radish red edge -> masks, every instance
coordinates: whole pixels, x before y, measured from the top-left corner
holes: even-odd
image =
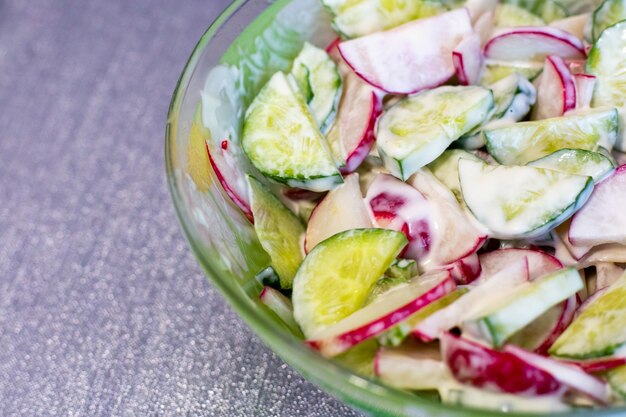
[[[567,65],[561,57],[551,55],[546,58],[551,64],[559,75],[563,90],[562,96],[563,104],[562,110],[559,116],[570,110],[574,109],[576,106],[576,85]]]
[[[609,370],[626,364],[626,357],[609,357],[600,359],[582,360],[577,361],[575,360],[558,360],[566,364],[578,366],[586,372],[591,373],[597,373],[604,372]]]
[[[395,325],[418,311],[457,288],[449,273],[442,280],[413,300],[399,307],[394,309],[371,321],[341,333],[324,337],[310,339],[305,342],[315,350],[319,351],[324,356],[331,357],[342,353],[354,346],[364,341],[381,333],[387,329]]]
[[[245,202],[243,200],[230,186],[214,160],[212,156],[207,142],[205,145],[211,166],[217,178],[226,194],[228,195],[231,200],[243,213],[248,220],[253,223],[254,221],[252,212],[249,205]]]
[[[374,90],[372,92],[370,115],[369,119],[361,140],[357,147],[353,149],[346,159],[345,165],[339,169],[342,174],[347,174],[356,170],[368,155],[375,141],[375,133],[374,133],[377,120],[382,112],[382,104]]]
[[[577,302],[576,296],[572,296],[563,302],[563,309],[554,327],[543,342],[534,350],[536,354],[546,355],[549,349],[557,338],[562,334],[572,321],[576,310]]]
[[[546,37],[554,40],[562,44],[565,49],[569,49],[569,51],[564,51],[562,58],[575,59],[585,58],[586,54],[584,44],[577,38],[569,33],[555,28],[547,27],[531,27],[517,27],[506,30],[500,33],[488,40],[483,49],[485,56],[495,59],[501,59],[498,55],[493,56],[493,49],[501,43],[506,42],[512,37],[529,36]],[[533,42],[529,42],[529,46],[533,46]],[[526,57],[521,57],[518,59],[526,59]]]
[[[507,345],[502,351],[516,356],[522,360],[548,373],[561,383],[566,386],[584,394],[603,405],[608,404],[610,397],[610,391],[607,384],[598,378],[587,373],[583,369],[576,365],[568,364],[557,360],[532,353],[513,345]]]

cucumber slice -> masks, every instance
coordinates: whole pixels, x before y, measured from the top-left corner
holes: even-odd
[[[323,4],[334,14],[333,25],[336,30],[346,38],[354,38],[385,30],[390,29],[413,20],[433,16],[444,12],[449,9],[439,1],[414,0],[410,1],[400,0],[322,0]]]
[[[583,288],[583,284],[579,274],[574,268],[567,268],[551,273],[540,278],[522,285],[507,297],[500,300],[497,306],[464,324],[464,328],[469,330],[478,336],[487,339],[495,346],[499,347],[503,345],[506,340],[539,317],[553,306],[575,294]]]
[[[255,219],[254,227],[261,245],[270,256],[274,269],[280,277],[280,284],[282,288],[291,288],[294,276],[303,259],[301,247],[301,242],[305,229],[298,217],[294,214],[258,180],[251,176],[247,176],[250,192],[251,208]]]
[[[303,49],[294,61],[291,73],[305,96],[310,109],[322,132],[326,132],[334,121],[342,91],[342,80],[336,64],[325,51],[305,42]]]
[[[518,395],[494,392],[484,389],[475,388],[469,385],[459,384],[449,384],[438,387],[443,403],[472,408],[486,409],[498,411],[502,412],[503,414],[515,412],[540,413],[550,413],[549,414],[570,410],[570,407],[560,400],[560,396],[556,395],[540,396],[530,397]]]
[[[623,0],[606,0],[593,12],[592,19],[592,40],[595,42],[600,36],[605,29],[623,20],[626,20],[626,2]]]
[[[580,149],[562,149],[542,158],[529,163],[527,165],[542,168],[549,169],[572,174],[592,177],[596,184],[611,174],[614,170],[613,163],[605,156],[600,153],[588,151]]]
[[[506,239],[536,238],[545,234],[568,218],[585,203],[593,189],[593,180],[589,177],[568,174],[546,169],[524,166],[494,166],[461,158],[459,162],[459,175],[463,196],[468,207],[477,219],[491,231],[494,238]]]
[[[256,97],[246,112],[243,129],[242,146],[249,159],[258,170],[266,176],[293,187],[308,189],[314,191],[326,191],[343,181],[327,149],[326,142],[301,95],[295,92],[284,73],[278,71],[263,88]]]
[[[626,366],[621,366],[608,371],[606,374],[607,379],[613,391],[621,397],[626,400]]]
[[[301,337],[302,334],[293,316],[293,307],[290,299],[275,289],[270,287],[264,287],[259,297],[262,303],[268,307],[271,311],[275,313],[293,334]]]
[[[586,308],[579,315],[555,342],[549,351],[550,355],[578,359],[584,359],[610,355],[626,344],[626,273],[603,293],[599,296]]]
[[[528,11],[538,16],[546,22],[549,23],[553,21],[562,19],[568,16],[567,9],[559,2],[552,0],[506,0],[502,3],[507,4],[515,5]]]
[[[411,97],[405,98],[385,111],[379,120],[377,131],[377,140],[378,150],[387,169],[396,177],[405,180],[420,168],[436,159],[452,142],[482,123],[489,115],[494,105],[492,92],[484,88],[475,86],[463,87],[452,87],[446,86],[426,91]]]
[[[453,193],[459,203],[464,207],[465,203],[461,190],[458,171],[458,163],[461,158],[469,159],[475,161],[480,161],[482,160],[470,152],[460,149],[450,149],[445,151],[434,161],[428,165],[433,175]]]
[[[486,129],[484,133],[488,151],[499,163],[509,165],[522,165],[550,154],[560,149],[573,148],[593,151],[597,151],[600,146],[610,148],[615,141],[618,129],[617,111],[613,109],[607,110],[591,110],[584,113],[529,122],[517,123],[513,125],[494,129]]]
[[[392,278],[398,278],[408,280],[418,275],[418,269],[417,265],[416,260],[399,258],[394,260],[392,264],[385,273],[385,277]]]
[[[513,4],[508,4],[499,4],[496,9],[495,18],[495,26],[498,27],[534,26],[542,26],[546,24],[546,22],[538,16],[527,10]]]
[[[590,51],[586,66],[586,72],[596,77],[596,84],[592,100],[592,107],[609,106],[619,108],[619,124],[621,134],[614,145],[617,150],[626,151],[626,124],[624,110],[626,103],[626,74],[623,70],[626,65],[626,21],[616,24],[604,30]]]
[[[480,85],[488,87],[497,82],[509,76],[514,73],[518,73],[528,80],[532,81],[540,74],[543,69],[543,63],[534,62],[530,61],[526,62],[508,62],[502,61],[486,60],[479,82]]]
[[[381,229],[355,229],[339,233],[320,243],[306,256],[294,279],[292,297],[295,318],[303,330],[304,334],[308,337],[339,321],[361,308],[375,284],[407,243],[404,233]]]

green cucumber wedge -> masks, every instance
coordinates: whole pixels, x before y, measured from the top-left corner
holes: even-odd
[[[305,42],[303,49],[294,61],[291,73],[305,96],[309,107],[322,132],[325,133],[334,121],[342,91],[342,80],[336,64],[325,51]]]
[[[517,73],[524,77],[530,81],[534,80],[543,70],[543,63],[529,61],[527,62],[508,62],[502,61],[486,60],[479,82],[480,85],[488,87],[500,80],[504,79],[514,73]]]
[[[596,184],[611,174],[615,168],[610,159],[598,152],[593,152],[580,149],[562,149],[544,157],[528,163],[529,166],[549,169],[572,174],[592,177]]]
[[[536,238],[545,234],[568,218],[584,204],[593,190],[593,180],[589,177],[574,175],[546,169],[526,166],[495,166],[462,158],[459,162],[459,175],[462,193],[466,204],[477,220],[489,229],[493,238],[504,239]]]
[[[318,244],[306,257],[294,279],[292,297],[295,318],[306,336],[308,337],[341,320],[361,308],[378,280],[392,263],[407,243],[404,233],[383,229],[354,229],[339,233]]]
[[[462,193],[459,179],[458,168],[459,160],[462,158],[469,159],[475,161],[481,161],[481,159],[466,150],[460,149],[448,149],[441,154],[438,158],[428,165],[433,175],[453,193],[460,204],[465,205]]]
[[[293,307],[290,299],[277,290],[271,287],[264,287],[259,296],[261,302],[271,310],[286,326],[294,335],[300,337],[303,335],[293,317]]]
[[[484,134],[488,151],[499,163],[507,165],[523,165],[531,161],[541,158],[561,149],[572,148],[594,151],[598,150],[600,146],[610,149],[615,142],[618,129],[618,118],[616,109],[606,109],[598,110],[594,109],[583,113],[535,121],[517,123],[513,125],[492,129],[485,129]]]
[[[330,154],[326,143],[301,94],[295,91],[284,73],[278,71],[258,94],[246,112],[243,129],[242,146],[249,159],[260,172],[268,177],[292,187],[304,188],[314,191],[323,191],[331,189],[343,181]]]
[[[499,4],[496,8],[494,24],[497,27],[535,26],[545,26],[546,22],[542,18],[523,8],[512,4]]]
[[[566,268],[548,274],[520,286],[512,293],[500,300],[497,306],[490,311],[482,312],[480,317],[473,318],[462,326],[478,333],[477,336],[487,339],[495,346],[500,347],[512,336],[539,317],[553,306],[575,294],[583,288],[583,284],[579,274],[574,268]]]
[[[554,356],[578,359],[592,358],[611,355],[626,344],[626,274],[624,274],[586,307],[554,343],[548,352]]]
[[[436,159],[451,143],[481,124],[489,117],[494,105],[493,95],[490,90],[477,86],[461,87],[444,86],[423,92],[403,99],[386,110],[379,120],[377,130],[377,140],[378,150],[386,167],[392,175],[405,180],[422,167]]]
[[[607,28],[623,20],[626,20],[626,2],[623,0],[605,0],[600,5],[593,13],[592,18],[592,38],[594,42],[598,39],[603,31]]]
[[[615,144],[615,148],[622,152],[626,151],[626,117],[624,108],[626,104],[626,66],[626,21],[622,21],[604,30],[589,53],[586,68],[586,72],[597,77],[592,99],[591,107],[602,107],[607,106],[619,108],[619,124],[621,133]]]
[[[262,247],[270,256],[273,267],[280,279],[280,287],[285,288],[291,288],[294,276],[303,259],[302,250],[302,237],[305,233],[305,229],[299,218],[288,209],[268,188],[255,178],[251,176],[247,176],[249,186],[251,209],[254,216],[254,227]]]
[[[626,365],[609,370],[606,374],[607,379],[614,393],[618,394],[621,398],[626,400]]]
[[[389,29],[416,19],[430,17],[444,12],[449,9],[439,1],[417,0],[408,1],[404,0],[321,0],[334,16],[333,25],[336,31],[346,38],[354,38]]]

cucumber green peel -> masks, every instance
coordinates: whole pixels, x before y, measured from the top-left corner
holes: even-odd
[[[334,120],[341,96],[342,80],[337,67],[325,51],[306,42],[302,50],[295,60],[291,72],[305,98],[310,109],[322,132],[326,132]]]
[[[299,218],[294,214],[258,180],[251,176],[247,176],[250,192],[250,201],[254,219],[254,227],[261,245],[270,256],[273,267],[280,279],[280,287],[285,288],[291,288],[294,276],[303,259],[301,244],[301,240],[305,230]]]
[[[610,159],[598,152],[593,152],[580,149],[562,149],[547,156],[531,162],[528,165],[572,174],[592,177],[596,183],[607,177],[614,170],[614,166]]]
[[[611,355],[626,343],[626,274],[624,274],[602,294],[586,308],[578,316],[555,342],[548,352],[552,355],[562,357],[580,359],[592,358]]]

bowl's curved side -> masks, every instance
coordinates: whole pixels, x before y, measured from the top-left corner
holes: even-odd
[[[304,376],[337,398],[360,409],[368,414],[380,416],[496,416],[501,414],[491,411],[462,409],[456,406],[436,403],[357,375],[339,364],[321,357],[288,332],[284,330],[258,301],[259,286],[252,276],[267,259],[259,248],[252,227],[237,209],[227,200],[213,172],[209,192],[199,192],[189,174],[186,161],[191,125],[197,112],[205,79],[210,70],[219,65],[235,65],[238,59],[247,55],[247,48],[256,46],[255,40],[277,14],[291,0],[281,0],[268,7],[268,1],[235,0],[207,30],[195,47],[176,85],[168,111],[165,140],[165,158],[168,184],[179,221],[194,254],[205,273],[243,319],[276,353]],[[584,415],[623,415],[623,409],[600,414],[592,412]],[[254,87],[246,83],[245,88],[247,94],[254,94]],[[259,88],[263,77],[256,80],[254,85]],[[244,34],[239,33],[241,27],[247,27]],[[231,43],[239,35],[239,42]],[[225,54],[226,45],[231,45]],[[521,417],[528,414],[514,414]]]

